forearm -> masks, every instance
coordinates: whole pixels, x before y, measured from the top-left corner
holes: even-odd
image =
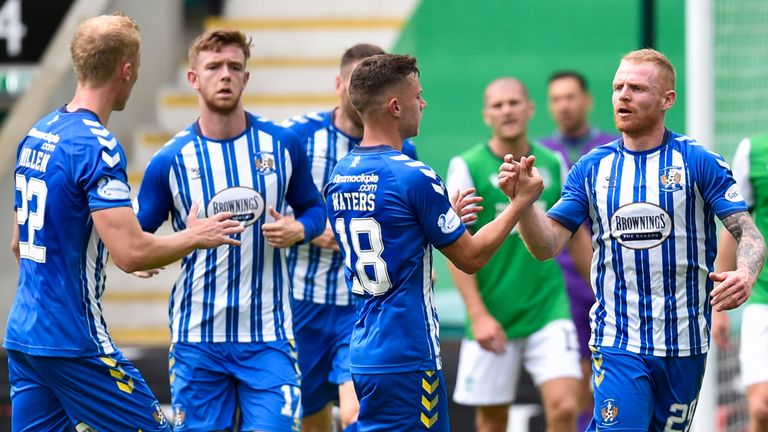
[[[506,239],[520,219],[521,215],[525,210],[525,207],[515,200],[512,200],[499,216],[481,228],[471,237],[471,241],[465,251],[469,269],[462,269],[468,273],[474,273],[485,265]],[[460,268],[462,263],[453,262]]]
[[[571,237],[570,232],[560,232],[567,229],[547,216],[544,211],[535,206],[531,206],[520,218],[518,230],[526,246],[533,256],[540,260],[544,260],[552,258],[558,255],[564,248],[569,238]],[[561,228],[559,231],[556,226]]]
[[[737,242],[736,253],[736,270],[746,270],[750,275],[751,281],[753,285],[765,262],[766,250],[764,239],[747,212],[739,212],[724,219],[723,221],[726,228]]]
[[[734,271],[737,266],[737,243],[733,236],[729,233],[727,229],[723,229],[720,236],[715,264],[715,272]]]

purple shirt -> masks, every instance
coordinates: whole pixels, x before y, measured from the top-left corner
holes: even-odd
[[[603,132],[594,127],[590,127],[586,135],[576,139],[565,138],[559,131],[554,132],[551,136],[537,140],[546,147],[561,154],[570,168],[580,157],[598,146],[608,143],[618,138],[618,136]],[[571,301],[572,315],[576,311],[580,311],[579,305],[588,312],[594,301],[594,295],[591,288],[581,277],[573,260],[568,251],[564,250],[556,259],[562,269],[569,297]],[[574,315],[574,320],[581,319]]]

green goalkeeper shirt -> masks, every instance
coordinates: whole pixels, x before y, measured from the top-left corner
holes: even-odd
[[[746,202],[750,209],[757,227],[764,237],[768,237],[768,134],[743,139],[737,149],[732,166],[733,175]],[[768,304],[768,270],[764,269],[758,277],[748,304]]]
[[[491,259],[476,275],[480,295],[490,314],[499,321],[510,339],[527,337],[556,319],[571,318],[562,272],[555,259],[540,262],[530,254],[515,228]],[[482,142],[451,160],[446,183],[450,196],[457,190],[475,186],[477,195],[483,197],[483,211],[478,214],[478,220],[469,228],[474,232],[498,216],[509,203],[509,199],[498,187],[498,168],[503,161],[492,153],[487,143]],[[566,165],[560,156],[537,143],[531,143],[531,154],[536,157],[535,165],[543,177],[545,188],[537,204],[545,211],[559,199],[566,172]],[[466,323],[466,337],[472,340],[471,325]]]

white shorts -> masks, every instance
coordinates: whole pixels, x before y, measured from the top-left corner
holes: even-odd
[[[750,304],[744,310],[741,323],[740,350],[739,356],[741,369],[742,380],[743,386],[748,386],[758,383],[768,381],[768,305],[762,304]]]
[[[481,406],[510,404],[515,398],[521,363],[532,377],[534,382],[538,386],[547,381],[559,378],[570,378],[581,379],[580,357],[575,327],[570,319],[562,319],[551,322],[540,330],[524,339],[508,340],[505,353],[498,354],[485,350],[474,340],[462,340],[456,385],[453,397],[456,403],[473,406]]]

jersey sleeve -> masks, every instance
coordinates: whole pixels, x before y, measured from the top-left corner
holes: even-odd
[[[430,243],[436,247],[441,248],[449,245],[456,241],[467,229],[450,204],[444,184],[438,175],[428,166],[424,165],[420,168],[412,168],[403,179],[408,187],[404,188],[408,198],[415,211],[422,229]]]
[[[161,150],[150,161],[143,176],[138,195],[133,204],[140,224],[143,230],[150,232],[155,232],[168,218],[173,206],[173,198],[170,188],[170,175],[173,156]]]
[[[750,164],[751,142],[750,138],[744,138],[739,144],[736,151],[731,165],[733,176],[746,203],[749,208],[754,207],[754,194],[750,178]]]
[[[301,222],[305,230],[304,244],[322,233],[326,225],[325,211],[321,197],[313,181],[307,156],[294,131],[287,130],[283,138],[292,163],[292,172],[285,199],[292,209],[297,221]]]
[[[695,179],[701,195],[705,202],[712,207],[713,211],[721,220],[734,213],[748,210],[747,205],[740,192],[729,166],[721,155],[709,151],[698,145],[692,145],[693,166],[695,170]]]
[[[130,188],[127,181],[126,166],[126,156],[119,142],[110,133],[105,133],[105,137],[93,135],[80,135],[77,139],[83,145],[75,146],[76,150],[72,154],[71,164],[78,186],[87,194],[89,208],[92,212],[109,208],[131,206]]]
[[[456,156],[450,160],[446,178],[446,189],[448,197],[452,197],[458,191],[462,191],[471,188],[475,186],[470,173],[469,168],[466,162],[463,158]],[[471,196],[476,196],[474,192]],[[470,225],[474,224],[474,221],[469,224]]]
[[[562,191],[560,199],[548,210],[547,215],[564,226],[572,232],[576,232],[588,215],[589,203],[587,192],[585,187],[587,178],[586,168],[583,158],[573,166],[567,176]]]

